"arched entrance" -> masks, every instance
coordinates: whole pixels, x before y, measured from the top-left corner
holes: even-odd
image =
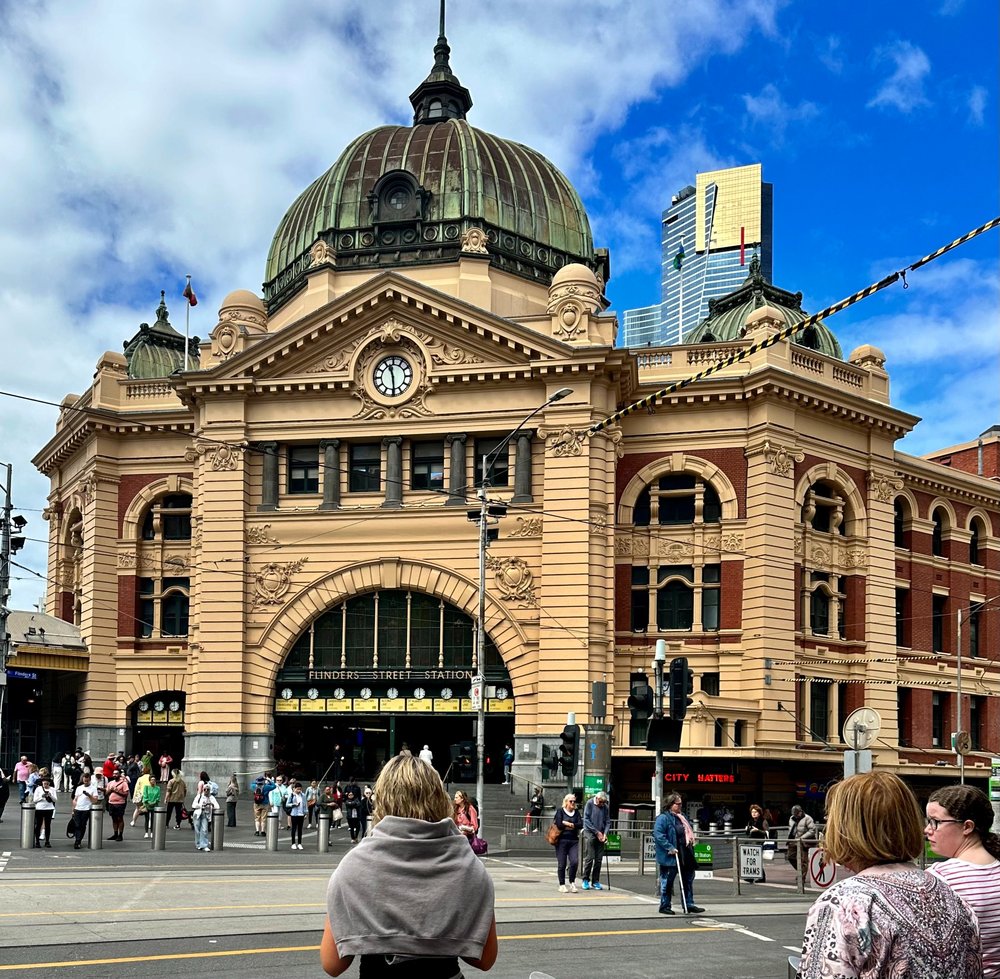
[[[143,697],[133,703],[129,710],[131,721],[131,751],[140,755],[149,750],[155,760],[165,753],[174,758],[173,767],[180,768],[184,750],[184,723],[186,700],[183,691],[159,691]]]
[[[373,777],[387,758],[407,744],[415,753],[425,744],[430,745],[437,770],[445,776],[458,745],[474,741],[476,716],[469,693],[475,670],[475,624],[466,612],[441,597],[403,588],[387,588],[353,596],[321,613],[299,634],[275,679],[275,755],[280,769],[309,778],[350,776]],[[512,682],[496,645],[487,638],[484,667],[487,682],[486,733],[487,777],[502,777],[502,745],[510,743],[515,729]]]

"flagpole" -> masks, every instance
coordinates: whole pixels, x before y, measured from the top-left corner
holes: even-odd
[[[186,313],[184,359],[185,371],[189,370],[189,347],[190,315],[191,303],[189,297],[191,290],[191,274],[186,275],[187,282],[186,289],[184,294],[186,299]]]

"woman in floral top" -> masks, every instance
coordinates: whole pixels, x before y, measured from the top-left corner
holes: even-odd
[[[814,903],[807,917],[799,979],[878,979],[891,976],[897,979],[982,979],[979,931],[976,920],[968,906],[941,880],[918,869],[912,861],[922,853],[924,818],[910,789],[896,775],[876,771],[850,777],[832,788],[827,797],[827,827],[824,845],[827,856],[856,874],[830,888]]]

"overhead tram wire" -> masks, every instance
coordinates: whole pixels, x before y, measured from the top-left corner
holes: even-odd
[[[915,270],[986,232],[1000,225],[1000,217],[996,217],[927,255],[903,269],[891,274],[846,298],[797,323],[787,326],[776,333],[737,352],[702,371],[669,385],[617,411],[589,428],[588,435],[593,437],[636,411],[653,408],[657,402],[697,381],[701,380],[751,356],[761,350],[774,345],[840,312],[882,290],[902,279],[904,288],[908,288],[906,273]]]

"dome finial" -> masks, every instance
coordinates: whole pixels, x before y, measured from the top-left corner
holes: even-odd
[[[472,104],[471,96],[453,73],[450,66],[450,51],[445,32],[445,0],[440,0],[439,23],[439,34],[434,49],[434,64],[429,75],[411,95],[410,100],[414,110],[414,124],[442,122],[447,119],[464,119]]]

